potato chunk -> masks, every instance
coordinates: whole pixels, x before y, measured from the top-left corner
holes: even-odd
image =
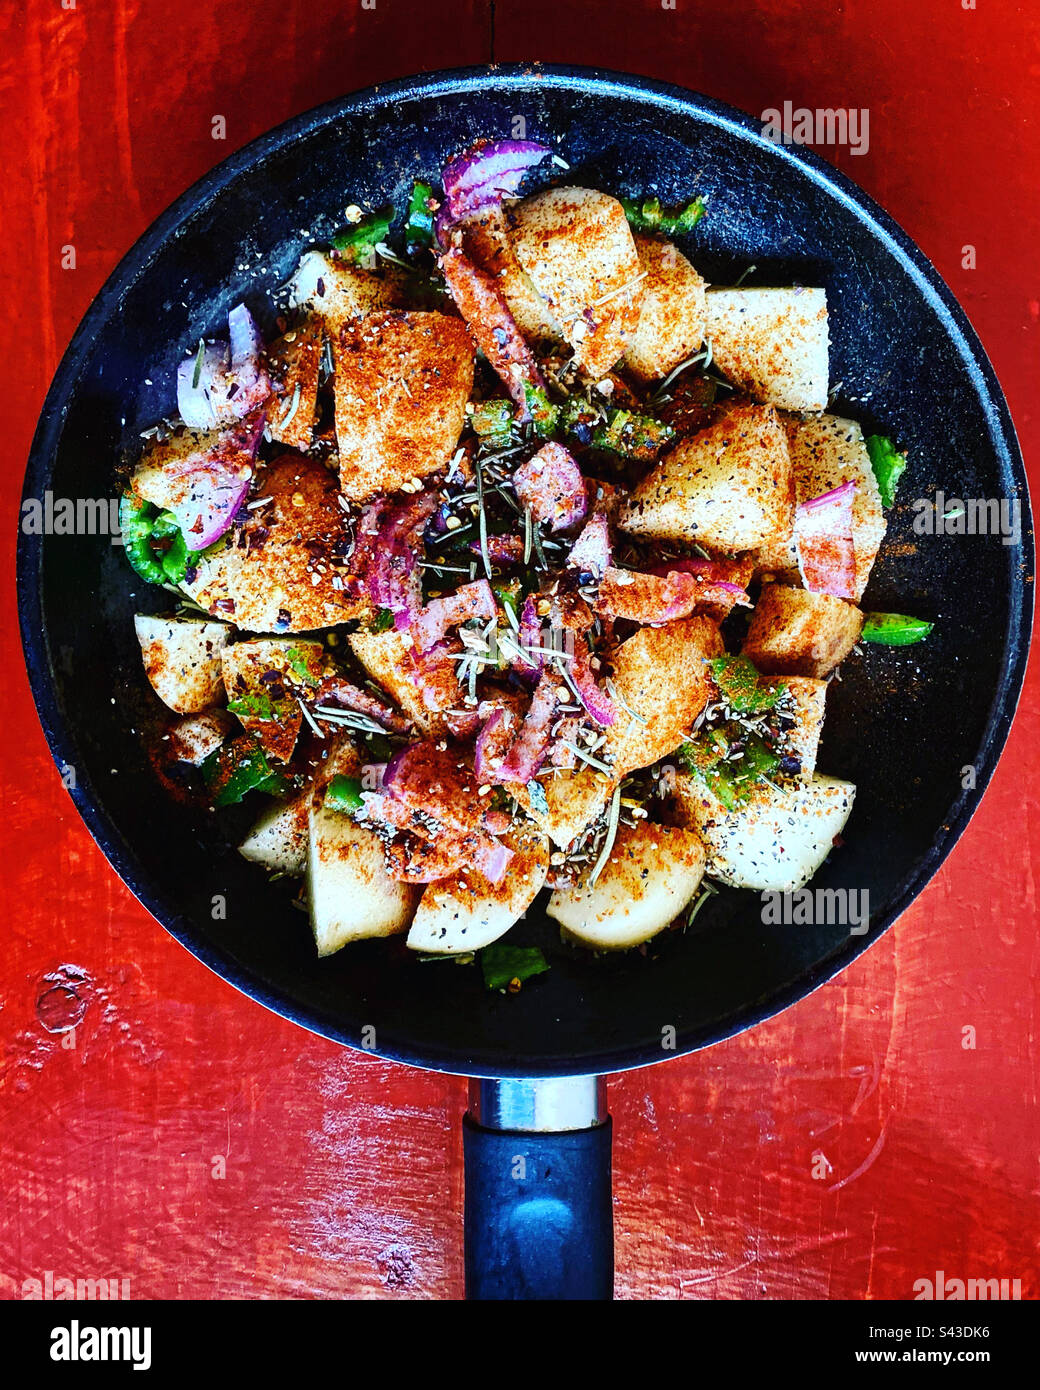
[[[706,334],[712,346],[713,360],[729,379],[759,402],[791,410],[824,410],[828,395],[828,316],[825,290],[817,288],[711,288],[706,295]]]
[[[779,786],[763,783],[744,806],[728,812],[696,778],[679,775],[676,779],[676,807],[684,823],[700,834],[707,856],[705,872],[714,879],[734,887],[766,891],[788,892],[798,889],[814,876],[832,849],[834,838],[842,832],[852,809],[856,789],[852,783],[817,774],[810,781]]]
[[[521,201],[512,211],[513,245],[519,262],[573,348],[576,365],[589,377],[598,379],[621,359],[637,326],[642,297],[639,258],[624,210],[617,200],[599,191],[570,187],[550,188]]]
[[[648,382],[662,378],[702,347],[705,334],[705,283],[692,265],[671,242],[636,234],[635,239],[641,272],[645,275],[642,285],[642,303],[637,324],[626,349],[625,364],[636,377]]]
[[[442,711],[458,706],[464,694],[457,675],[457,664],[446,659],[433,666],[427,659],[420,674],[413,663],[413,640],[410,632],[389,630],[381,633],[358,632],[349,636],[348,641],[353,654],[396,705],[426,733],[441,733],[446,728]]]
[[[355,595],[349,570],[342,562],[351,545],[346,515],[337,500],[338,487],[335,475],[319,460],[298,455],[285,455],[259,468],[253,490],[257,501],[269,500],[250,511],[245,525],[195,560],[196,569],[181,587],[205,609],[233,620],[240,629],[253,632],[293,632],[313,630],[372,614],[371,602]]]
[[[634,489],[621,512],[619,525],[631,534],[697,544],[712,552],[728,553],[760,547],[788,536],[793,526],[793,486],[787,437],[776,413],[770,406],[734,405],[713,425],[680,441]]]
[[[615,782],[586,765],[572,770],[562,769],[540,782],[545,798],[546,810],[532,804],[528,788],[517,788],[517,797],[526,812],[558,847],[566,848],[601,815],[614,791]]]
[[[272,381],[272,394],[267,405],[267,428],[272,439],[289,447],[305,451],[312,447],[324,336],[321,320],[310,318],[268,346],[267,362]]]
[[[342,493],[353,502],[362,502],[376,495],[395,491],[414,478],[424,479],[447,468],[465,421],[465,408],[473,387],[474,349],[463,321],[437,313],[392,312],[371,315],[345,326],[333,340],[335,376],[335,419]]]
[[[523,915],[544,885],[549,863],[549,849],[545,836],[533,826],[519,827],[501,838],[515,852],[503,879],[495,885],[472,868],[426,885],[405,944],[411,949],[438,954],[454,954],[476,950],[498,939]]]
[[[560,923],[566,937],[598,950],[631,948],[650,939],[673,921],[698,891],[704,872],[705,850],[698,836],[688,830],[655,825],[644,821],[633,827],[620,827],[609,859],[593,887],[583,886],[553,891],[546,913]]]
[[[810,677],[790,676],[784,680],[784,690],[779,697],[778,708],[794,722],[785,732],[777,750],[782,756],[796,756],[801,767],[796,775],[804,779],[811,777],[815,770],[817,753],[825,716],[827,682]]]
[[[694,616],[656,628],[643,627],[616,649],[612,684],[619,697],[616,723],[606,730],[606,741],[597,756],[611,765],[617,780],[638,768],[647,766],[674,751],[686,737],[710,695],[706,659],[722,654],[724,647],[717,625],[706,617]]]
[[[422,891],[416,886],[396,881],[387,873],[382,841],[374,831],[356,823],[350,815],[324,809],[324,792],[332,775],[358,776],[361,769],[360,758],[346,739],[332,753],[316,779],[308,813],[307,892],[312,928],[319,956],[328,956],[354,940],[393,935],[407,930]]]
[[[852,523],[855,558],[855,593],[858,600],[862,595],[886,530],[886,524],[879,490],[860,426],[853,421],[826,415],[806,419],[786,418],[784,423],[789,443],[797,505],[822,495],[850,480],[856,484],[852,507]],[[796,549],[792,535],[778,544],[761,548],[755,556],[757,574],[769,573],[785,582],[800,583]]]
[[[864,620],[862,612],[852,604],[835,597],[777,584],[763,585],[743,646],[743,652],[764,674],[825,677],[846,657],[858,640]]]
[[[310,792],[306,791],[289,801],[277,802],[263,813],[239,848],[239,853],[247,860],[258,864],[267,870],[292,876],[299,876],[305,872],[307,863]]]
[[[138,614],[135,618],[135,630],[142,652],[145,673],[154,691],[169,708],[180,714],[197,714],[222,700],[224,692],[222,678],[221,655],[234,630],[225,624],[187,619],[156,617]]]
[[[290,285],[290,298],[292,303],[308,309],[312,315],[322,321],[331,335],[337,333],[342,326],[361,316],[382,309],[400,307],[404,302],[401,271],[391,264],[381,267],[378,274],[343,261],[331,259],[325,251],[309,251],[303,255]]]
[[[521,332],[527,340],[561,345],[564,341],[563,331],[517,258],[504,208],[498,204],[464,220],[458,226],[464,252],[473,263],[494,277]]]

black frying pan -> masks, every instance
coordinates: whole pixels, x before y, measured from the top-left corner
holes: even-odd
[[[281,891],[233,851],[252,809],[214,822],[163,798],[130,727],[146,717],[149,701],[130,615],[140,606],[162,611],[162,591],[146,592],[104,536],[21,536],[18,557],[22,635],[33,692],[56,761],[76,768],[75,804],[116,871],[164,926],[205,963],[249,995],[308,1028],[356,1048],[370,1028],[379,1054],[420,1066],[485,1078],[581,1078],[649,1064],[726,1038],[781,1010],[831,977],[878,937],[923,888],[965,827],[1000,756],[1023,677],[1031,619],[1032,538],[1025,475],[1006,404],[974,331],[932,266],[884,212],[841,175],[810,154],[770,144],[746,115],[661,83],[578,68],[494,67],[396,82],[334,102],[288,123],[229,158],[172,206],[126,255],[89,310],[59,368],[43,409],[26,476],[26,497],[112,497],[117,453],[173,404],[175,365],[202,333],[219,332],[229,307],[243,298],[259,312],[310,241],[326,241],[349,203],[401,203],[416,176],[435,178],[446,157],[479,136],[513,135],[521,115],[529,138],[557,138],[576,181],[621,194],[657,193],[666,205],[705,192],[711,205],[690,252],[707,279],[729,284],[754,262],[753,284],[824,284],[831,308],[833,408],[899,440],[911,461],[865,606],[921,614],[937,623],[929,642],[904,652],[876,648],[846,664],[832,690],[819,765],[860,788],[844,846],[831,856],[815,883],[870,891],[870,931],[854,937],[842,926],[766,927],[758,895],[728,891],[708,903],[691,931],[666,934],[646,953],[601,960],[566,950],[537,908],[515,935],[544,947],[553,968],[513,998],[484,992],[477,970],[417,963],[399,943],[360,943],[319,964],[304,922]],[[503,1295],[609,1293],[609,1135],[591,1082],[482,1087],[467,1132],[470,1291]],[[952,497],[1017,499],[1024,542],[1014,548],[993,537],[916,537],[910,501],[939,490]],[[211,919],[213,892],[228,894],[227,920]],[[551,1140],[517,1139],[519,1130],[570,1130]],[[525,1175],[512,1161],[521,1151],[531,1159]],[[962,768],[975,768],[974,787],[964,789]]]

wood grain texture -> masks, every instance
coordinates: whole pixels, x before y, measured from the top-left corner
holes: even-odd
[[[135,1297],[455,1297],[461,1292],[461,1118],[465,1083],[350,1054],[279,1020],[232,991],[168,938],[114,876],[73,811],[48,756],[22,673],[12,586],[14,525],[23,462],[49,379],[77,321],[119,257],[162,208],[225,154],[291,114],[358,86],[421,69],[485,61],[493,52],[487,3],[297,0],[242,6],[219,0],[183,12],[157,0],[29,0],[0,18],[0,151],[6,184],[0,279],[8,326],[3,552],[4,651],[3,788],[5,859],[0,898],[6,937],[0,967],[0,1296],[17,1297],[28,1276],[128,1277]],[[774,1021],[711,1051],[613,1081],[619,1295],[631,1297],[912,1297],[914,1280],[935,1274],[1022,1278],[1024,1297],[1040,1294],[1035,1267],[1038,1224],[1037,886],[1040,690],[1033,674],[992,790],[957,850],[912,911],[844,975]],[[1006,388],[1030,464],[1035,456],[1040,285],[1036,282],[1038,16],[1022,4],[852,0],[839,9],[802,0],[735,0],[729,4],[499,0],[494,13],[494,57],[601,64],[670,79],[757,112],[783,103],[871,108],[869,154],[828,154],[881,202],[930,255],[972,317]],[[215,114],[226,117],[227,142],[210,139]],[[76,246],[76,270],[60,268],[65,245]],[[976,246],[977,269],[962,269],[964,245]],[[58,1029],[78,1020],[74,1051]]]

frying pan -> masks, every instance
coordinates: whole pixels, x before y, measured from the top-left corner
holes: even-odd
[[[58,765],[75,768],[74,802],[112,866],[167,930],[217,973],[266,1006],[328,1038],[415,1065],[475,1077],[465,1129],[467,1292],[476,1297],[609,1296],[611,1288],[610,1137],[600,1076],[706,1047],[775,1014],[832,977],[879,936],[924,887],[964,829],[986,786],[1009,730],[1028,652],[1033,555],[1026,479],[1005,400],[973,330],[934,268],[890,218],[844,177],[811,154],[769,142],[747,115],[659,82],[588,69],[496,66],[398,81],[353,95],[292,120],[229,158],[162,214],[119,265],[81,322],[47,395],[28,465],[24,497],[105,498],[114,495],[113,461],[173,404],[175,367],[201,333],[219,332],[230,306],[243,299],[259,313],[307,244],[327,242],[349,203],[401,205],[416,177],[434,178],[448,156],[481,135],[550,139],[573,169],[566,178],[626,196],[655,192],[666,206],[699,191],[710,199],[691,254],[708,280],[725,285],[755,265],[750,284],[824,284],[831,310],[833,409],[897,439],[911,460],[864,606],[920,614],[937,624],[928,642],[908,650],[872,648],[832,684],[819,766],[859,785],[845,844],[831,856],[814,885],[869,892],[869,928],[858,936],[842,925],[766,926],[758,895],[727,890],[708,902],[691,929],[666,934],[646,950],[603,960],[564,948],[538,905],[514,935],[545,950],[552,968],[513,997],[484,991],[478,970],[415,961],[398,942],[359,943],[320,963],[285,885],[271,885],[233,849],[254,812],[246,806],[215,820],[161,796],[138,738],[154,699],[143,681],[131,614],[164,609],[166,596],[139,583],[105,535],[20,535],[18,557],[20,619],[27,665],[42,724]],[[940,490],[955,498],[1007,498],[1021,507],[1022,544],[1006,546],[998,536],[915,535],[912,501]],[[210,903],[217,890],[227,897],[226,920],[213,921]]]

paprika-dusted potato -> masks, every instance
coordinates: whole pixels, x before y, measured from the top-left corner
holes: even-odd
[[[788,439],[776,412],[770,407],[737,403],[706,429],[679,441],[632,491],[620,512],[619,527],[633,535],[698,545],[714,553],[730,554],[779,542],[789,535],[793,525],[794,495]]]
[[[863,624],[863,614],[858,608],[842,599],[778,584],[764,584],[741,650],[764,674],[824,677],[847,656],[858,641]]]
[[[473,386],[474,348],[463,321],[435,312],[389,312],[368,315],[345,325],[333,339],[335,382],[335,419],[342,493],[352,502],[362,502],[447,469],[465,421],[465,409]]]
[[[828,400],[829,344],[826,292],[822,289],[800,287],[778,288],[710,288],[705,297],[706,335],[712,346],[713,360],[726,377],[755,400],[784,409],[814,411],[825,409]]]
[[[641,270],[643,274],[641,307],[636,326],[625,351],[625,367],[641,380],[647,382],[661,379],[702,347],[705,335],[705,283],[693,266],[671,242],[637,234],[635,240]]]
[[[571,187],[551,188],[521,201],[512,211],[512,243],[519,262],[573,349],[575,363],[590,378],[599,379],[623,357],[637,325],[642,301],[642,280],[638,254],[623,207],[616,199],[595,190]]]
[[[181,618],[156,617],[138,614],[135,618],[135,630],[142,652],[145,673],[154,691],[169,708],[180,714],[195,714],[206,710],[223,699],[222,654],[234,631],[226,624]]]

